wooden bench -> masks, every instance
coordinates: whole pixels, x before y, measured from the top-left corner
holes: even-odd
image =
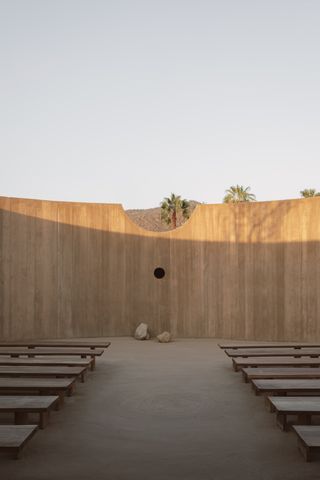
[[[12,452],[16,459],[20,457],[22,450],[26,444],[32,437],[39,427],[35,425],[0,425],[0,451]]]
[[[104,341],[81,341],[59,340],[41,340],[39,341],[20,341],[4,342],[0,342],[0,347],[8,348],[15,347],[25,347],[29,348],[42,347],[54,347],[83,348],[88,348],[93,349],[98,348],[102,348],[102,349],[110,347],[110,342]]]
[[[29,392],[35,392],[41,395],[59,395],[59,406],[63,405],[65,392],[69,396],[73,394],[76,379],[74,378],[24,378],[10,378],[0,377],[0,395],[9,392],[20,395]]]
[[[83,383],[84,381],[84,375],[87,367],[79,367],[57,366],[16,366],[8,365],[10,366],[0,365],[0,377],[56,377],[54,378],[73,377],[80,378]]]
[[[256,368],[250,367],[241,369],[244,380],[246,383],[250,380],[255,379],[284,379],[288,378],[297,379],[305,379],[309,378],[314,379],[320,379],[320,368],[310,368],[298,367],[300,368],[294,367],[272,367]]]
[[[57,407],[59,400],[59,396],[14,396],[4,395],[0,397],[0,412],[7,412],[14,413],[15,424],[28,424],[28,414],[33,413],[39,414],[39,425],[42,430],[47,425],[49,413],[52,409]]]
[[[292,343],[278,343],[274,344],[270,343],[261,343],[249,344],[245,343],[241,344],[218,344],[219,347],[224,350],[229,349],[252,349],[261,348],[265,349],[272,348],[292,348],[296,349],[305,348],[320,348],[320,343],[310,344],[312,343],[299,343],[296,342]]]
[[[298,417],[298,423],[307,425],[310,424],[312,415],[320,415],[320,397],[312,396],[309,397],[306,396],[302,397],[267,397],[272,411],[275,411],[277,416],[277,424],[284,431],[288,429],[287,415],[294,415]]]
[[[320,393],[320,379],[260,379],[253,379],[251,382],[254,390],[257,395],[261,393],[266,394],[264,393],[275,395],[284,395],[297,393],[301,395],[301,393]]]
[[[298,446],[300,451],[304,457],[307,462],[311,461],[314,453],[320,453],[320,426],[310,425],[295,425],[291,427],[296,434],[298,438]]]
[[[92,371],[94,368],[92,359],[74,359],[52,358],[20,358],[22,357],[14,358],[10,357],[6,358],[4,357],[0,357],[0,365],[33,366],[57,366],[80,367],[91,368]]]
[[[305,357],[303,358],[279,357],[252,357],[248,358],[232,358],[232,362],[234,370],[237,371],[242,368],[247,367],[277,366],[282,367],[287,367],[291,366],[298,367],[320,367],[320,359],[310,358]]]
[[[306,348],[297,350],[293,348],[279,349],[273,349],[233,349],[225,350],[225,353],[230,357],[275,357],[286,356],[299,358],[300,357],[311,357],[318,358],[320,355],[320,349],[313,348]]]
[[[61,347],[57,348],[49,347],[36,347],[31,350],[27,348],[13,347],[10,348],[0,347],[0,355],[3,356],[19,357],[22,356],[32,357],[39,356],[80,356],[81,358],[92,357],[93,367],[95,364],[95,358],[102,355],[104,351],[103,349],[93,349],[95,350],[89,348],[85,349],[67,348]]]

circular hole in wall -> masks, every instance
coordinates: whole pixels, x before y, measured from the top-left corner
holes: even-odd
[[[159,267],[155,268],[154,272],[154,276],[158,279],[162,279],[165,275],[165,270],[163,268]]]

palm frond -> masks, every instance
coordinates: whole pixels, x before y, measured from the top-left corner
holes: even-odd
[[[176,195],[173,193],[171,193],[170,197],[164,197],[163,201],[160,203],[161,209],[161,220],[168,224],[173,223],[174,227],[179,214],[184,218],[189,218],[189,214],[190,204],[186,199],[181,199],[181,195]]]

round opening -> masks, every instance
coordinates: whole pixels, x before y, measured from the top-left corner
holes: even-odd
[[[162,279],[165,275],[165,270],[163,268],[159,267],[157,267],[154,271],[154,276],[158,279]]]

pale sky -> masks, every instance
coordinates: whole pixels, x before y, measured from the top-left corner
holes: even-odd
[[[155,206],[171,192],[206,203],[220,203],[227,188],[236,183],[251,187],[258,200],[297,198],[302,188],[320,187],[320,0],[0,0],[0,163],[0,195],[58,200],[121,203],[127,208],[146,208]]]

